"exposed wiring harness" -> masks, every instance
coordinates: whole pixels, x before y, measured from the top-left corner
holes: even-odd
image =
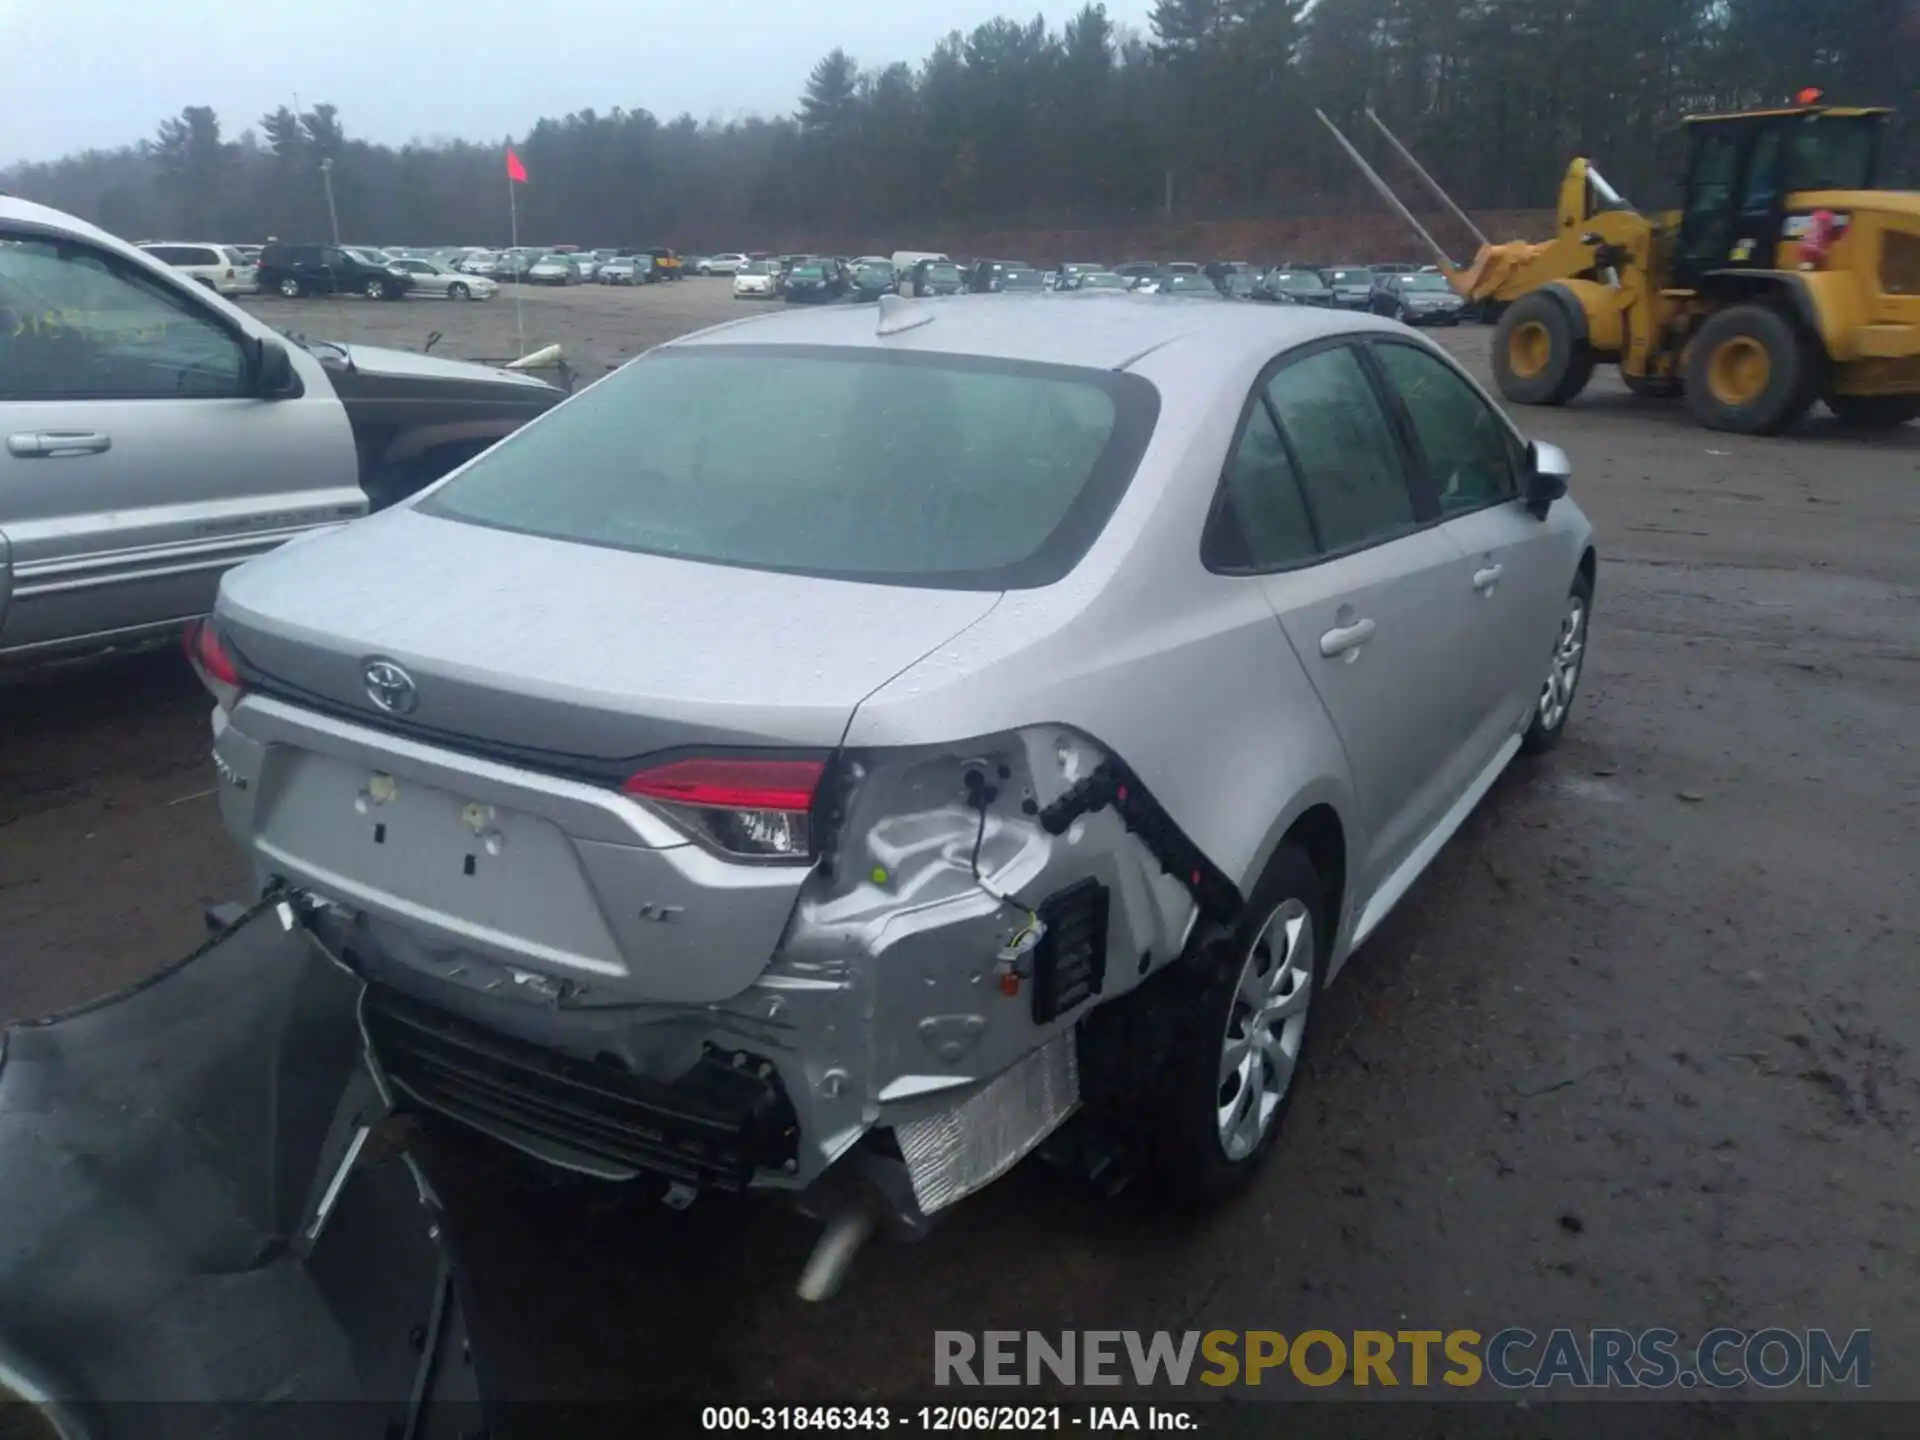
[[[1019,910],[1026,917],[1023,926],[1006,942],[1005,951],[1020,951],[1044,929],[1034,908],[1015,895],[1002,892],[986,880],[980,868],[980,855],[984,839],[988,810],[998,792],[977,769],[970,768],[966,773],[967,804],[977,811],[978,821],[970,856],[970,867],[976,885],[998,903]]]

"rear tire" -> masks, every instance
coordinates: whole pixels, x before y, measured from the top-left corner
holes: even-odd
[[[1503,396],[1517,403],[1555,406],[1564,404],[1585,389],[1595,365],[1589,346],[1576,334],[1573,319],[1560,299],[1544,293],[1533,293],[1512,304],[1502,316],[1493,337],[1492,358],[1496,379]]]
[[[1304,851],[1290,842],[1281,845],[1255,887],[1240,925],[1181,963],[1188,973],[1167,976],[1189,987],[1177,1017],[1165,1092],[1154,1119],[1152,1150],[1155,1185],[1166,1199],[1184,1210],[1219,1204],[1250,1182],[1274,1147],[1301,1081],[1332,936],[1322,935],[1324,885]]]
[[[295,276],[286,276],[276,286],[278,292],[283,298],[290,299],[302,298],[306,292],[303,282]]]
[[[381,281],[377,279],[370,279],[364,283],[362,294],[369,300],[381,300],[387,298],[388,287]]]
[[[1891,429],[1920,418],[1920,395],[1828,395],[1825,404],[1842,423],[1856,428],[1875,430]]]
[[[1569,592],[1545,679],[1521,747],[1524,753],[1539,754],[1551,749],[1560,742],[1582,677],[1593,601],[1593,584],[1584,571],[1577,573]]]
[[[1684,387],[1689,408],[1699,423],[1720,431],[1753,435],[1774,435],[1800,420],[1813,403],[1820,368],[1812,346],[1784,313],[1764,303],[1743,303],[1713,314],[1693,337],[1685,360]]]

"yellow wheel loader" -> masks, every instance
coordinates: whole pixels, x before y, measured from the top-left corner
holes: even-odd
[[[1597,364],[1615,363],[1630,391],[1649,396],[1682,396],[1700,423],[1724,431],[1769,435],[1792,425],[1819,399],[1846,423],[1885,429],[1920,418],[1920,194],[1875,189],[1888,110],[1826,106],[1810,90],[1789,108],[1687,118],[1690,153],[1681,210],[1647,216],[1622,199],[1587,159],[1573,159],[1559,189],[1556,235],[1541,243],[1491,244],[1370,110],[1366,113],[1406,163],[1481,244],[1471,264],[1456,265],[1331,120],[1319,117],[1381,195],[1434,253],[1450,284],[1486,318],[1498,315],[1491,360],[1501,393],[1514,403],[1559,405],[1580,394]]]

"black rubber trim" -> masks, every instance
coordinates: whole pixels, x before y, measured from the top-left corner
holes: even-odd
[[[1236,884],[1192,842],[1128,767],[1118,760],[1108,760],[1041,811],[1038,819],[1050,835],[1062,834],[1077,817],[1112,806],[1127,829],[1143,842],[1164,871],[1181,881],[1206,917],[1223,925],[1236,922],[1245,904]]]

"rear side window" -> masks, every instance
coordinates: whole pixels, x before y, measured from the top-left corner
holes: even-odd
[[[1318,549],[1296,472],[1264,400],[1256,399],[1243,433],[1225,474],[1225,500],[1208,532],[1206,562],[1216,568],[1267,570],[1315,558]]]
[[[1511,434],[1482,397],[1445,362],[1410,344],[1379,344],[1374,352],[1405,405],[1436,490],[1442,516],[1464,513],[1512,498],[1517,491]]]
[[[1267,397],[1290,445],[1317,534],[1327,552],[1359,548],[1414,530],[1418,522],[1393,428],[1354,348],[1344,346],[1314,353],[1281,369],[1267,386]]]
[[[1143,377],[1109,372],[947,356],[765,346],[700,346],[664,350],[624,368],[484,455],[421,503],[427,513],[559,539],[715,563],[886,583],[981,589],[1019,588],[1051,583],[1077,564],[1122,495],[1158,415],[1158,394]]]

